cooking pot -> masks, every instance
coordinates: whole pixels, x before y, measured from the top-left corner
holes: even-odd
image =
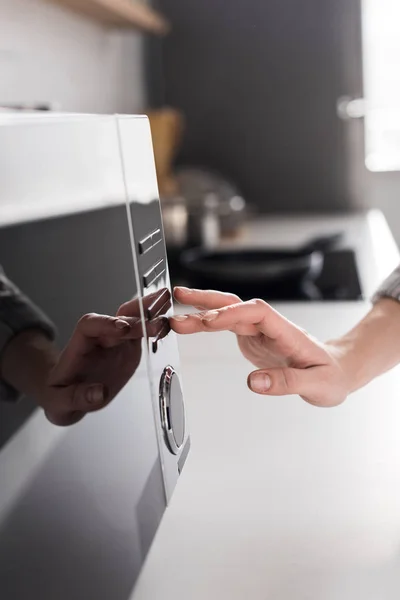
[[[165,238],[168,249],[180,249],[201,246],[209,249],[217,247],[221,237],[235,237],[240,231],[245,222],[248,206],[235,186],[219,175],[200,168],[186,167],[177,170],[176,181],[178,193],[161,199],[163,215]]]

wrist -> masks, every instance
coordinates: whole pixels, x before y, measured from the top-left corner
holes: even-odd
[[[327,343],[328,348],[337,360],[347,379],[350,393],[360,389],[374,379],[400,363],[400,303],[392,299],[381,298],[373,307],[363,320],[354,328],[342,337]]]
[[[1,376],[4,381],[18,391],[23,394],[34,396],[39,400],[42,395],[46,385],[49,373],[56,363],[58,358],[58,353],[54,344],[45,333],[38,329],[36,330],[32,329],[21,332],[12,338],[3,351],[1,359]]]
[[[366,362],[363,356],[362,348],[359,348],[355,340],[347,336],[342,337],[328,342],[325,345],[330,355],[332,355],[338,364],[343,374],[346,384],[348,395],[356,391],[364,386],[372,380],[371,371],[366,365]]]

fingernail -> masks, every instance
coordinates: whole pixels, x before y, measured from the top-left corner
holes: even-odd
[[[250,387],[254,392],[259,393],[265,393],[270,389],[271,385],[271,379],[267,374],[259,372],[254,372],[256,373],[251,374],[249,379]]]
[[[191,293],[191,289],[187,288],[188,287],[177,286],[175,289],[175,291],[179,291],[184,293],[187,294]]]
[[[130,325],[128,322],[121,319],[117,319],[119,320],[115,321],[115,327],[120,330],[127,329],[131,328],[130,327]]]
[[[220,314],[216,311],[210,311],[212,312],[208,312],[203,315],[202,314],[201,320],[209,322],[215,320],[219,315]]]
[[[187,315],[178,315],[171,317],[176,321],[181,322],[185,321],[188,317]]]
[[[86,395],[87,401],[91,404],[101,403],[104,399],[104,390],[103,385],[99,384],[97,384],[88,388]]]

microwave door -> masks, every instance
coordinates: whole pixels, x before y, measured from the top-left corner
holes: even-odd
[[[4,600],[39,598],[43,600],[88,600],[127,600],[131,594],[165,509],[166,499],[147,363],[147,342],[142,321],[141,292],[133,258],[121,170],[119,148],[114,118],[66,119],[55,120],[0,127],[0,150],[8,144],[8,165],[14,169],[0,170],[0,187],[17,206],[29,206],[31,219],[23,220],[24,210],[14,212],[14,223],[0,224],[0,262],[8,276],[55,323],[58,345],[63,348],[80,316],[87,313],[114,314],[120,305],[130,299],[131,315],[137,315],[140,334],[119,356],[101,356],[96,364],[111,371],[113,393],[107,406],[98,412],[90,413],[71,427],[59,428],[49,423],[31,400],[29,410],[19,424],[14,422],[0,449],[0,597]],[[103,206],[104,198],[93,203],[90,210],[75,210],[79,193],[84,198],[88,190],[113,189],[113,198],[123,198],[123,202]],[[40,197],[51,208],[52,215],[33,214],[35,201]],[[62,180],[63,169],[59,162],[67,159],[76,165],[68,165],[68,178]],[[40,179],[32,167],[32,159],[42,171]],[[6,407],[9,415],[13,408],[11,404]],[[60,200],[59,214],[54,206]],[[33,147],[36,155],[30,160]],[[79,180],[72,180],[75,172]],[[71,204],[64,202],[71,196]]]

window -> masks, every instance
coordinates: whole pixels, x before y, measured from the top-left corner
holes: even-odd
[[[366,102],[365,134],[366,144],[366,167],[372,171],[400,171],[400,0],[363,0],[363,44],[365,96]]]

